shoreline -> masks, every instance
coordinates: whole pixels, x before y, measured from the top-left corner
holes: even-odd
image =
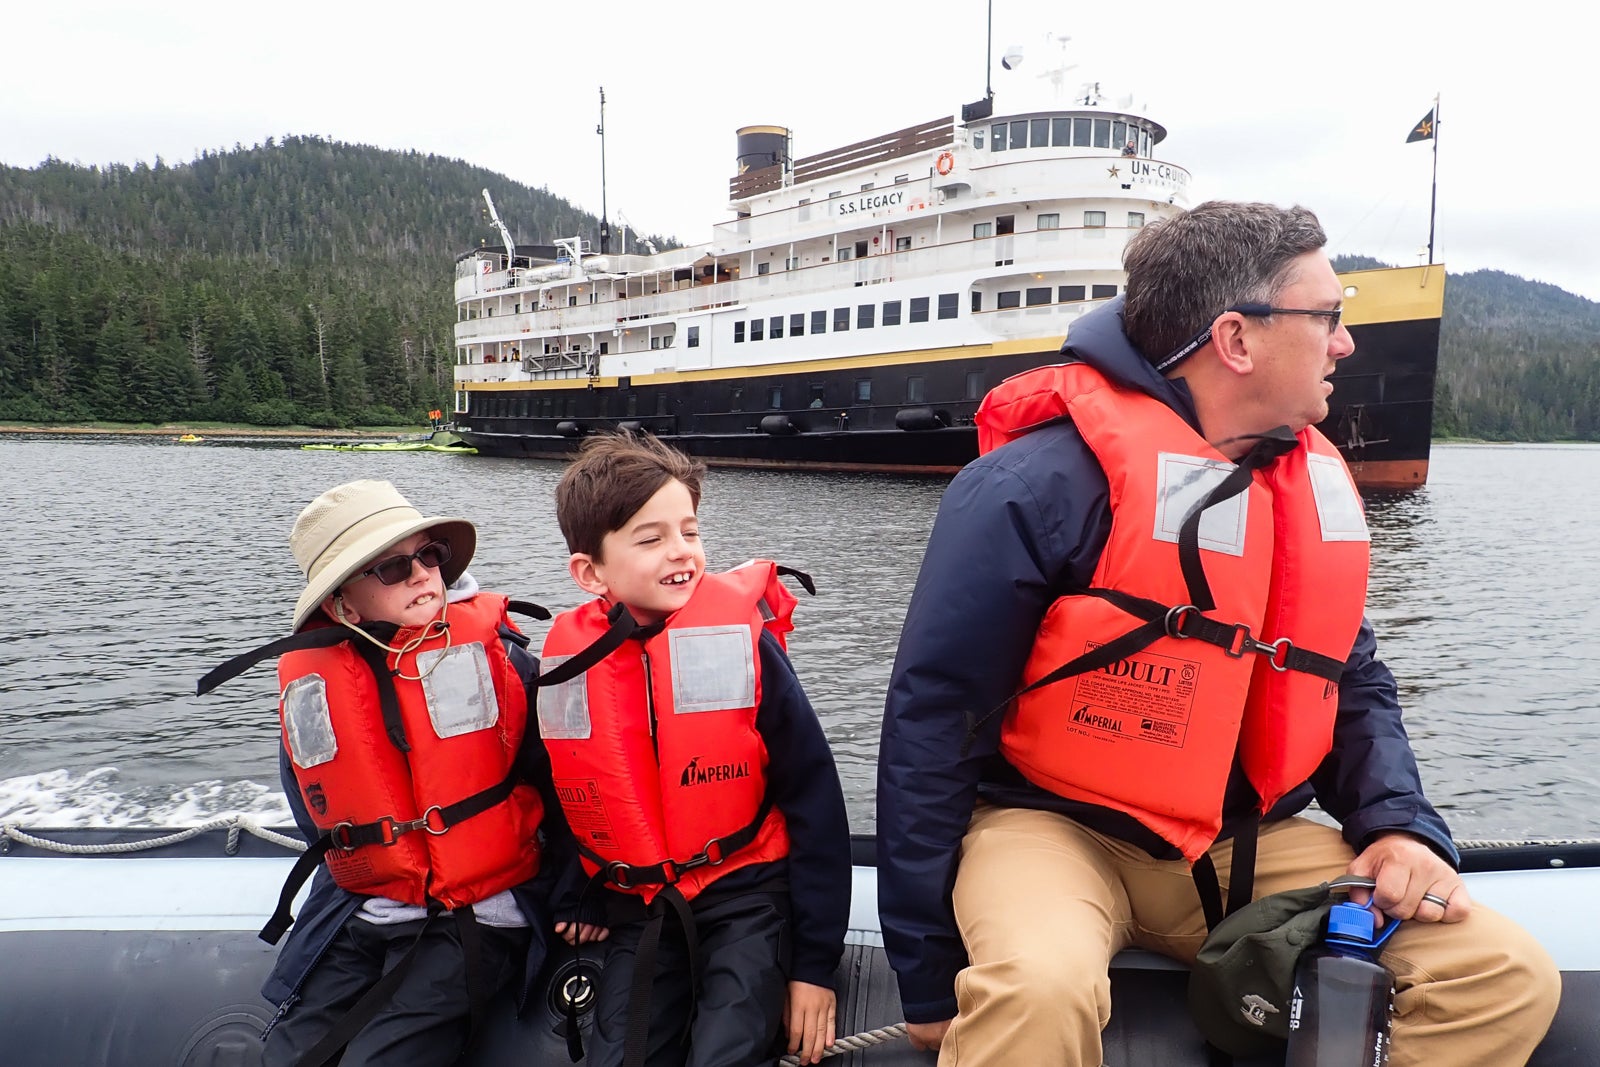
[[[384,430],[260,427],[196,427],[181,425],[166,425],[159,427],[101,427],[74,425],[47,426],[0,423],[0,434],[98,436],[161,436],[172,437],[191,434],[201,437],[273,437],[296,438],[312,437],[325,438],[394,438],[401,434],[430,432],[425,428]]]

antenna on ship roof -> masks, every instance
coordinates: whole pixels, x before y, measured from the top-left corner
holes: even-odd
[[[600,120],[595,129],[601,140],[602,215],[600,225],[600,251],[603,255],[608,252],[610,234],[606,201],[606,176],[604,122],[605,96],[603,87],[599,87],[600,103]]]
[[[985,52],[986,60],[986,87],[985,96],[979,100],[963,105],[961,116],[963,123],[976,121],[990,117],[993,112],[992,63],[993,51],[993,37],[992,24],[993,0],[989,0],[987,22],[987,40]]]

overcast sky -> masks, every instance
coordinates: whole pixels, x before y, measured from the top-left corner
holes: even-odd
[[[814,0],[806,4],[687,2],[361,3],[330,0],[248,4],[14,0],[4,12],[5,58],[0,64],[0,162],[30,168],[48,156],[81,163],[190,160],[198,153],[295,133],[459,157],[600,212],[599,87],[606,89],[606,204],[638,228],[699,244],[724,217],[738,126],[770,123],[792,129],[797,158],[955,112],[985,91],[986,0]],[[1496,267],[1600,300],[1600,201],[1588,187],[1600,168],[1589,126],[1596,63],[1577,4],[1539,2],[1490,8],[1399,0],[1350,0],[1324,4],[994,0],[993,84],[999,113],[1045,99],[1064,35],[1072,87],[1098,80],[1108,103],[1123,100],[1170,131],[1156,155],[1190,169],[1194,196],[1304,203],[1322,216],[1332,251],[1368,254],[1393,263],[1420,263],[1428,238],[1431,142],[1403,143],[1441,93],[1436,257],[1454,271]],[[1023,63],[1008,73],[998,61],[1008,46],[1021,46]]]

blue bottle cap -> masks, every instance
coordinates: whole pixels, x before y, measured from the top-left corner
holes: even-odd
[[[1374,916],[1367,907],[1349,902],[1334,904],[1328,917],[1327,936],[1330,941],[1335,940],[1362,945],[1372,945],[1375,926]]]

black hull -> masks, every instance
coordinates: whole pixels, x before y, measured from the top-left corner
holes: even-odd
[[[901,364],[885,363],[822,371],[793,370],[737,378],[683,378],[592,386],[581,380],[472,391],[470,411],[458,419],[457,433],[482,454],[547,459],[568,457],[585,435],[624,427],[650,432],[712,465],[950,475],[978,455],[973,420],[983,393],[1013,374],[1058,360],[1056,348],[1020,354],[970,357]],[[1439,324],[1438,318],[1351,325],[1357,352],[1340,363],[1322,430],[1341,450],[1363,489],[1410,489],[1427,481]]]

